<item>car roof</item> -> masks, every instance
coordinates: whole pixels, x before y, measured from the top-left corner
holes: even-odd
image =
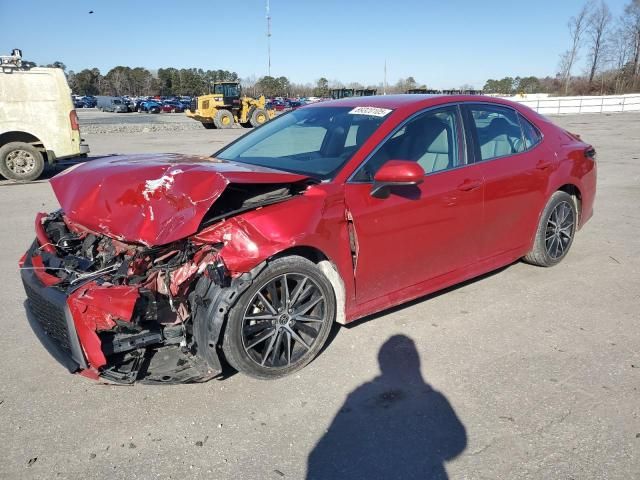
[[[357,107],[362,106],[394,109],[411,109],[424,108],[445,103],[458,102],[474,102],[493,103],[514,106],[514,103],[504,99],[480,95],[466,95],[462,94],[458,95],[436,94],[396,94],[392,95],[378,95],[372,96],[352,97],[336,100],[332,100],[311,104],[303,108],[319,108],[331,106]]]

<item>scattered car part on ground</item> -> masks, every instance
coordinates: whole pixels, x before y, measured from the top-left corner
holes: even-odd
[[[39,178],[47,164],[55,164],[58,160],[86,155],[90,150],[80,135],[80,130],[70,91],[63,71],[56,68],[23,68],[19,57],[2,57],[2,59],[15,58],[14,63],[3,63],[0,72],[0,151],[0,174],[7,179],[21,181],[31,181]]]
[[[45,344],[70,370],[93,378],[125,383],[140,382],[168,383],[205,381],[219,374],[224,362],[256,378],[277,378],[300,369],[321,351],[333,322],[345,323],[472,278],[522,258],[536,265],[553,266],[567,256],[576,232],[592,215],[596,184],[595,149],[522,105],[485,97],[404,95],[355,98],[321,103],[297,109],[236,140],[210,158],[175,155],[109,157],[89,162],[56,176],[51,182],[62,210],[36,216],[36,240],[20,261],[30,322]]]

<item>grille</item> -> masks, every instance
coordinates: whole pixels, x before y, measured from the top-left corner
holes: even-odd
[[[71,353],[71,350],[66,318],[64,309],[46,299],[36,290],[30,286],[25,281],[24,285],[31,309],[33,314],[48,336],[55,340],[65,351]]]
[[[195,112],[197,108],[197,103],[198,97],[195,97],[191,99],[189,110],[193,112]]]

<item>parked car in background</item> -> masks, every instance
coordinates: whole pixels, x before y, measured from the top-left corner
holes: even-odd
[[[97,99],[92,96],[84,96],[74,95],[72,96],[75,109],[76,108],[95,108],[97,103]]]
[[[36,216],[36,238],[20,262],[28,315],[50,336],[49,345],[71,370],[92,378],[124,383],[139,381],[158,383],[197,382],[215,377],[224,359],[239,371],[261,379],[279,378],[301,369],[320,353],[335,322],[343,324],[473,278],[521,259],[546,268],[565,260],[578,230],[592,217],[596,186],[595,148],[523,105],[498,98],[463,95],[353,97],[309,105],[272,120],[213,154],[213,159],[175,154],[106,157],[89,162],[50,180],[62,209]]]
[[[180,113],[184,112],[184,108],[182,104],[180,102],[167,100],[162,103],[162,111],[168,113]]]
[[[23,181],[35,180],[41,175],[47,164],[53,165],[59,160],[88,154],[89,148],[81,138],[79,123],[65,75],[60,68],[20,68],[20,55],[15,55],[16,67],[4,65],[0,72],[0,174],[7,179]]]
[[[287,106],[285,102],[281,100],[272,100],[266,103],[266,108],[269,109],[281,112],[285,110]]]
[[[162,109],[162,105],[159,101],[153,100],[146,100],[139,103],[137,110],[138,113],[159,113]]]
[[[84,108],[95,108],[97,105],[97,98],[94,96],[83,96],[82,99],[84,103]]]
[[[192,99],[191,97],[181,97],[179,101],[183,107],[184,110],[186,110],[190,108]]]
[[[127,113],[129,110],[122,97],[108,96],[97,96],[97,108],[102,111],[106,112],[123,113]]]

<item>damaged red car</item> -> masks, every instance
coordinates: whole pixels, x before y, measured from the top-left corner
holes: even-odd
[[[19,263],[27,298],[25,305],[33,329],[51,353],[71,371],[105,381],[166,383],[206,381],[220,374],[224,364],[257,378],[278,378],[304,367],[320,352],[334,323],[344,324],[523,259],[535,265],[554,266],[567,255],[577,230],[592,216],[596,185],[595,148],[524,106],[499,99],[470,96],[403,95],[353,98],[309,105],[276,118],[208,157],[165,155],[112,156],[83,163],[50,180],[61,209],[36,215],[35,240]]]

